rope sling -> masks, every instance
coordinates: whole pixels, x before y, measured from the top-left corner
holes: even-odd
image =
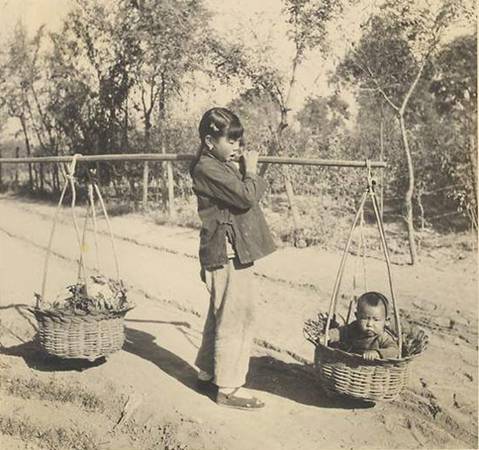
[[[95,257],[94,269],[99,273],[100,263],[95,196],[100,204],[106,223],[114,260],[117,284],[122,285],[119,261],[111,225],[103,198],[94,176],[88,171],[88,196],[87,209],[81,232],[76,213],[77,194],[75,173],[79,154],[75,154],[71,162],[64,171],[65,181],[55,212],[49,237],[45,259],[41,289],[41,295],[36,295],[36,307],[30,309],[37,319],[39,326],[39,345],[49,354],[63,358],[84,358],[92,360],[108,355],[122,348],[124,341],[124,316],[133,306],[124,307],[117,310],[112,310],[88,312],[69,311],[49,308],[45,303],[46,299],[46,288],[53,242],[61,209],[68,187],[71,191],[71,202],[70,206],[76,241],[79,247],[77,279],[77,285],[82,285],[84,289],[84,295],[88,297],[89,278],[85,258],[86,242],[88,223],[91,215],[93,226]]]
[[[396,398],[406,385],[409,374],[409,363],[423,352],[427,346],[428,338],[422,330],[410,330],[405,336],[402,330],[396,296],[394,289],[390,258],[385,236],[384,226],[379,209],[379,204],[375,191],[376,182],[372,175],[370,162],[366,159],[367,175],[367,187],[360,199],[341,259],[332,292],[325,326],[323,321],[324,315],[319,313],[319,321],[311,320],[305,322],[304,332],[307,340],[316,345],[314,358],[320,384],[327,395],[340,395],[370,401],[389,401]],[[347,257],[350,251],[355,230],[359,225],[360,235],[357,255],[362,259],[363,265],[362,277],[365,289],[367,289],[366,254],[366,243],[363,230],[364,220],[364,209],[367,199],[371,199],[382,251],[387,269],[388,282],[393,308],[398,352],[396,358],[365,360],[361,355],[350,353],[328,345],[330,329],[335,321],[338,302],[338,297],[343,279]],[[357,299],[359,283],[356,269],[353,279],[353,299],[349,305],[345,322],[349,323],[354,303]]]
[[[39,307],[41,302],[45,297],[48,270],[50,257],[52,252],[52,246],[59,215],[68,186],[70,186],[72,195],[71,202],[71,213],[76,237],[80,252],[78,263],[78,269],[77,280],[84,283],[88,293],[88,279],[86,265],[84,261],[84,254],[88,219],[91,211],[94,228],[94,235],[96,262],[96,269],[99,270],[100,266],[97,233],[98,235],[97,226],[94,193],[96,194],[101,206],[107,225],[115,263],[116,275],[117,281],[121,280],[120,273],[119,262],[110,221],[107,212],[104,201],[97,183],[93,179],[90,173],[88,173],[90,181],[88,188],[88,205],[82,232],[81,235],[76,214],[76,200],[77,196],[75,182],[76,182],[75,175],[77,160],[79,154],[75,154],[64,175],[66,179],[54,216],[46,253],[42,280],[41,297],[37,299],[37,307]]]
[[[364,206],[368,197],[371,198],[380,239],[381,245],[387,268],[388,278],[398,341],[398,359],[402,354],[402,333],[395,293],[394,292],[391,265],[388,248],[385,237],[383,222],[379,210],[377,197],[374,188],[376,183],[372,176],[370,163],[368,159],[366,162],[367,168],[367,187],[360,200],[348,238],[346,246],[343,252],[338,271],[335,281],[331,298],[324,336],[324,346],[329,342],[329,333],[332,317],[336,314],[338,293],[340,289],[343,278],[346,261],[350,250],[354,232],[357,226],[358,220],[361,220],[361,245],[363,253],[363,261],[365,257],[365,245],[362,225],[364,222]],[[364,283],[366,284],[365,264],[363,262],[364,271]],[[350,304],[348,312],[348,320],[352,309]]]

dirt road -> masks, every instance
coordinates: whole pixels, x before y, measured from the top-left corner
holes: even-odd
[[[101,364],[80,366],[43,359],[30,341],[35,332],[22,305],[33,303],[32,293],[40,288],[45,253],[54,207],[2,197],[0,203],[0,445],[4,448],[118,448],[264,449],[373,448],[477,448],[477,281],[475,259],[471,253],[458,260],[443,251],[423,260],[417,269],[396,264],[394,273],[404,317],[419,324],[431,336],[428,351],[413,364],[410,384],[399,400],[365,409],[356,404],[335,403],[320,395],[311,365],[313,348],[302,337],[302,322],[326,307],[340,255],[314,249],[282,249],[255,267],[260,287],[259,313],[260,321],[248,384],[268,404],[264,411],[252,413],[223,409],[194,390],[195,370],[192,363],[200,340],[202,321],[209,300],[198,275],[197,231],[159,226],[138,215],[113,218],[122,277],[128,285],[130,297],[138,306],[127,315],[125,348]],[[63,212],[57,229],[50,266],[47,293],[51,295],[75,279],[78,250],[68,211]],[[384,265],[374,258],[368,261],[368,289],[386,290]],[[100,224],[101,271],[114,276],[114,266],[104,223]],[[92,239],[86,250],[89,267],[96,265]]]

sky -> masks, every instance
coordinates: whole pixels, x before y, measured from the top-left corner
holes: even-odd
[[[33,31],[43,24],[46,24],[49,29],[53,31],[59,29],[63,19],[72,5],[72,0],[0,0],[0,29],[2,34],[11,29],[18,19],[22,19],[28,28]]]

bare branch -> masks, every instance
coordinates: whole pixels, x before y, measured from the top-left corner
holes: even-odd
[[[439,41],[439,37],[436,36],[422,60],[418,71],[404,98],[399,112],[402,116],[406,108],[412,94],[416,87],[423,72],[425,66],[429,58],[429,57]]]
[[[385,92],[377,80],[371,69],[366,64],[364,68],[356,59],[353,59],[353,63],[363,71],[371,80],[376,85],[377,91],[379,91],[384,98],[395,111],[399,113],[400,109],[390,98]],[[353,51],[353,55],[357,56],[357,52]]]

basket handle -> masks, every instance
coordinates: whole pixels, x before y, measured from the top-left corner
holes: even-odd
[[[347,243],[342,255],[331,298],[326,325],[323,344],[327,346],[329,339],[329,331],[332,318],[336,311],[337,299],[343,276],[346,260],[352,240],[353,234],[359,218],[363,210],[368,195],[371,197],[381,242],[381,246],[383,251],[387,268],[389,285],[390,289],[398,338],[398,357],[400,358],[402,354],[402,333],[398,310],[394,293],[391,266],[388,248],[386,242],[383,223],[379,213],[377,198],[374,191],[374,182],[371,177],[370,168],[368,163],[368,187],[361,197],[360,204],[358,208],[349,234]]]

